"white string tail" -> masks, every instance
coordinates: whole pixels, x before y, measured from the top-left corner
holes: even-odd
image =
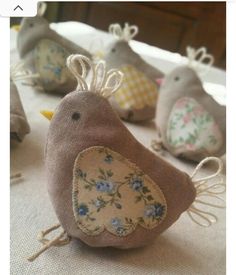
[[[123,30],[122,27],[120,24],[116,23],[115,24],[111,24],[109,27],[109,33],[113,35],[115,37],[120,40],[124,40],[128,42],[136,36],[138,32],[138,27],[135,25],[130,25],[127,23],[125,23]]]
[[[39,2],[38,5],[37,15],[42,17],[44,15],[47,8],[47,4],[44,2]]]
[[[107,71],[106,68],[106,63],[102,60],[97,63],[93,63],[89,58],[82,55],[74,54],[76,55],[70,55],[67,59],[67,65],[70,70],[73,74],[77,80],[78,84],[76,90],[79,91],[83,91],[92,92],[100,95],[106,98],[110,97],[111,95],[119,89],[122,83],[123,77],[123,73],[118,70],[114,69]],[[86,81],[86,77],[88,76],[87,66],[90,69],[91,79]]]
[[[208,53],[207,54],[207,50],[205,47],[201,47],[197,49],[192,48],[194,47],[187,46],[186,50],[188,59],[188,66],[192,68],[198,72],[199,73],[203,75],[207,74],[214,62],[214,56]]]
[[[38,236],[37,238],[39,242],[41,242],[43,245],[41,249],[37,252],[28,258],[28,261],[33,261],[37,258],[48,249],[53,246],[54,246],[58,247],[63,246],[69,243],[71,239],[64,230],[56,237],[54,239],[50,240],[46,238],[45,237],[45,236],[61,227],[61,225],[60,224],[56,224],[49,228],[44,231],[41,231]]]
[[[13,82],[25,80],[27,80],[26,84],[29,85],[30,85],[32,80],[35,79],[39,78],[39,74],[33,74],[31,71],[24,68],[24,62],[22,61],[20,61],[10,67],[10,76]]]
[[[222,160],[216,157],[207,157],[200,162],[195,169],[191,177],[193,183],[196,189],[196,197],[194,202],[187,211],[187,213],[192,220],[199,225],[207,227],[213,223],[217,221],[217,216],[210,212],[201,209],[201,206],[207,206],[215,208],[225,208],[225,201],[218,195],[225,193],[226,186],[221,175],[220,175],[223,168],[223,164]],[[203,177],[196,179],[194,179],[198,172],[202,167],[202,166],[211,161],[215,162],[219,166],[216,172],[208,176]],[[210,180],[214,180],[216,179],[220,180],[216,183],[210,183]]]

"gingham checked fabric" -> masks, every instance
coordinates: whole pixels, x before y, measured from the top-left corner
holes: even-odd
[[[153,81],[146,77],[143,73],[139,71],[134,67],[130,65],[125,65],[119,69],[124,73],[124,79],[123,83],[121,87],[115,94],[115,98],[120,107],[126,109],[141,109],[147,106],[155,106],[156,104],[158,92],[157,87]]]

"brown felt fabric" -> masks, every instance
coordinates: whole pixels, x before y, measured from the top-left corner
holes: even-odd
[[[104,58],[109,69],[115,68],[119,69],[122,65],[131,65],[138,69],[138,70],[142,72],[158,86],[156,82],[157,78],[163,77],[163,73],[159,70],[153,67],[149,64],[144,61],[139,55],[134,52],[126,41],[119,40],[109,45],[106,54]],[[137,110],[133,109],[121,109],[115,101],[113,96],[110,101],[114,109],[122,119],[133,122],[138,121],[143,121],[152,119],[155,115],[155,108],[148,106],[142,109]]]
[[[58,34],[58,33],[51,29],[47,20],[40,16],[34,16],[36,17],[23,18],[21,23],[20,30],[17,37],[17,47],[20,57],[24,59],[26,67],[30,68],[33,72],[37,73],[35,66],[35,58],[34,50],[39,41],[43,39],[47,39],[51,40],[55,42],[62,47],[68,52],[68,56],[71,54],[81,54],[91,58],[91,54],[87,51],[69,40]],[[45,86],[44,85],[45,92],[52,92],[64,94],[71,92],[76,85],[76,80],[69,78],[66,82],[61,84],[57,87],[52,90]],[[42,86],[40,79],[36,82]],[[65,62],[66,65],[66,59]]]
[[[222,132],[224,138],[224,142],[221,148],[214,156],[221,156],[225,154],[226,146],[226,110],[225,106],[220,105],[210,96],[204,91],[201,81],[194,70],[186,66],[180,66],[174,70],[166,76],[162,85],[160,89],[159,99],[157,103],[157,109],[155,121],[159,131],[163,145],[173,154],[175,154],[172,150],[167,141],[167,135],[166,137],[168,121],[173,106],[177,100],[185,96],[193,98],[199,103],[213,116],[219,127]],[[199,161],[208,156],[205,151],[196,151],[194,152],[189,152],[187,158],[195,161]],[[176,82],[176,77],[180,78]]]
[[[30,128],[20,99],[17,89],[16,85],[11,80],[10,82],[10,134],[11,138],[20,142],[23,140],[24,136],[30,132]]]
[[[80,239],[91,246],[112,246],[120,248],[128,248],[146,245],[175,222],[184,211],[191,205],[195,198],[196,192],[194,187],[188,175],[180,171],[158,157],[148,150],[136,140],[122,123],[111,107],[107,100],[93,93],[87,92],[72,92],[63,99],[55,112],[50,124],[45,152],[45,162],[48,179],[48,190],[56,213],[60,222],[69,235]],[[76,225],[72,207],[72,190],[73,168],[75,160],[79,152],[92,146],[105,146],[119,153],[134,163],[155,182],[156,182],[164,194],[167,204],[167,215],[164,221],[157,227],[149,231],[139,227],[131,234],[125,237],[117,237],[105,231],[98,236],[89,236],[83,233]],[[74,112],[80,112],[80,119],[77,121],[70,119]]]

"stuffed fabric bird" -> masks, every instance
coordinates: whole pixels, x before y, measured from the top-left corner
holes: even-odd
[[[183,157],[191,160],[198,161],[210,155],[221,156],[225,153],[226,141],[226,107],[218,104],[211,96],[207,94],[203,87],[202,83],[193,67],[191,67],[192,61],[189,65],[179,66],[166,76],[161,86],[159,100],[157,105],[156,123],[161,136],[161,141],[166,149],[176,156]],[[212,57],[206,53],[206,48],[201,48],[196,51],[188,48],[188,56],[191,61],[192,53],[196,56],[202,54],[202,59],[208,58],[213,63]]]
[[[45,245],[41,250],[28,260],[33,260],[40,254],[52,245],[60,245],[68,239],[59,239],[65,235],[80,239],[87,244],[94,247],[105,247],[130,248],[142,246],[151,243],[153,239],[173,224],[180,216],[182,212],[187,211],[191,214],[192,209],[198,187],[195,188],[193,179],[155,155],[138,142],[123,124],[106,99],[119,89],[123,77],[121,72],[114,70],[106,71],[105,64],[101,61],[96,66],[86,57],[79,55],[73,55],[68,58],[68,65],[78,81],[77,89],[64,97],[52,117],[47,138],[45,159],[48,179],[48,188],[51,200],[60,223],[64,230],[58,238],[45,244],[43,236],[42,241]],[[89,86],[84,79],[85,71],[80,75],[78,69],[78,63],[85,69],[85,61],[94,73]],[[43,233],[53,230],[59,227],[59,224]],[[211,221],[200,213],[204,220]],[[47,118],[50,113],[46,112]],[[196,215],[199,212],[194,210]]]
[[[108,48],[104,58],[109,69],[113,68],[117,68],[124,73],[124,78],[123,83],[119,90],[111,97],[110,101],[113,107],[122,119],[134,122],[137,121],[143,121],[153,119],[155,115],[156,103],[158,96],[158,85],[155,80],[156,78],[164,76],[162,72],[147,63],[137,54],[133,51],[129,45],[129,41],[138,33],[138,26],[130,26],[126,23],[123,30],[119,24],[111,24],[108,31],[115,37],[115,40]]]
[[[11,140],[15,140],[19,142],[21,142],[24,138],[24,136],[30,132],[30,127],[27,120],[21,101],[17,88],[14,82],[11,79],[10,84],[10,136]]]
[[[70,54],[79,53],[90,57],[90,53],[60,35],[51,29],[47,20],[42,17],[46,8],[46,4],[43,2],[39,8],[37,16],[30,18],[23,18],[21,24],[17,39],[17,45],[20,57],[24,59],[26,65],[27,65],[35,72],[39,73],[40,77],[40,81],[38,84],[47,92],[52,92],[65,94],[75,88],[76,82],[66,66],[66,59]]]
[[[17,82],[21,81],[28,82],[33,79],[37,78],[37,75],[32,74],[32,72],[25,70],[23,62],[19,62],[11,66],[10,71],[10,135],[11,141],[13,141],[22,142],[26,134],[30,133],[30,127],[20,98],[16,84]]]

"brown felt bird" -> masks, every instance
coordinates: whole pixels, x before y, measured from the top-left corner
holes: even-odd
[[[100,62],[96,65],[91,63],[89,59],[80,55],[71,55],[67,62],[70,69],[76,77],[78,81],[77,89],[63,98],[52,117],[47,138],[45,162],[47,171],[49,194],[60,224],[64,230],[62,234],[79,239],[92,247],[105,247],[110,246],[124,249],[148,245],[156,237],[174,223],[184,211],[193,212],[194,202],[197,192],[193,179],[185,173],[180,171],[151,152],[138,142],[132,134],[128,131],[110,105],[107,99],[112,94],[120,87],[123,77],[121,72],[114,70],[106,71],[104,62]],[[85,80],[85,62],[90,66],[93,75],[89,86]],[[51,245],[56,245],[63,240],[57,239],[41,249],[37,254],[30,258],[31,261]],[[81,76],[78,71],[78,63],[84,69]],[[203,218],[210,222],[208,217]]]

